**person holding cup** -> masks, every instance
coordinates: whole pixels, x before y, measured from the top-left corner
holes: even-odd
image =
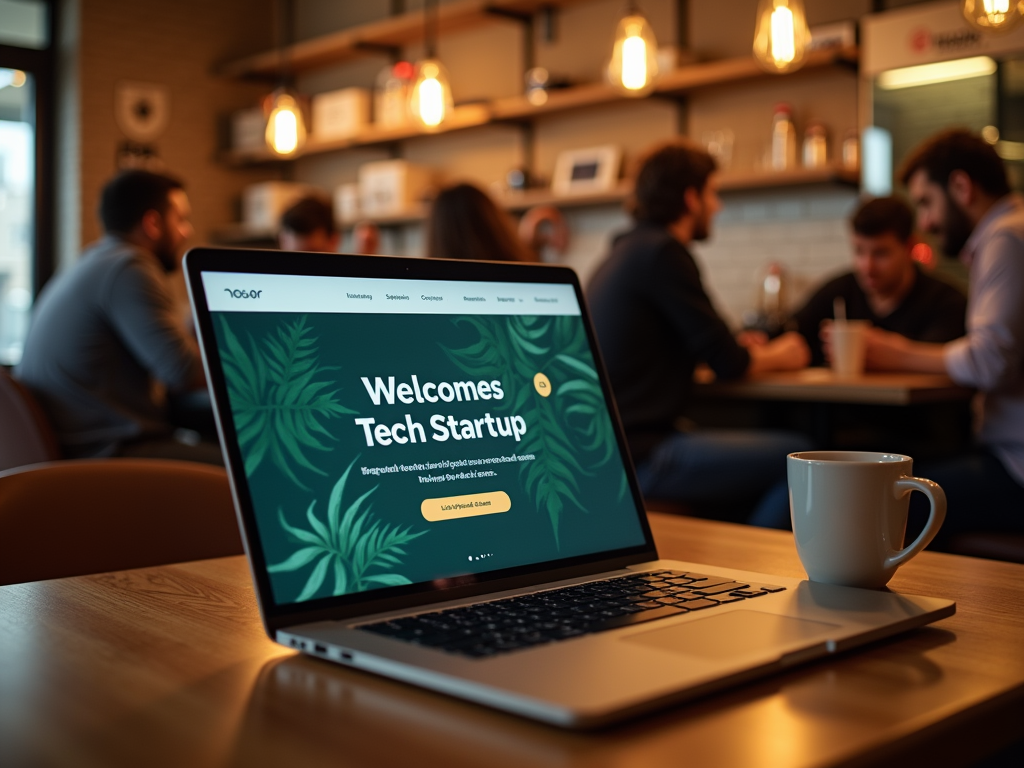
[[[837,375],[852,376],[862,373],[867,327],[878,327],[918,341],[948,342],[965,334],[966,297],[956,288],[925,273],[912,257],[914,213],[904,201],[896,197],[880,197],[861,202],[850,220],[853,251],[853,270],[828,281],[792,316],[791,324],[806,340],[811,351],[811,365],[822,366],[831,363]],[[836,326],[830,336],[832,359],[828,360],[821,336],[822,327],[834,322]]]
[[[959,384],[980,390],[976,412],[976,448],[970,453],[925,467],[926,474],[944,488],[950,505],[943,535],[972,531],[1024,533],[1024,198],[1011,192],[1004,164],[991,144],[965,130],[950,130],[932,137],[912,153],[899,174],[915,205],[920,229],[941,235],[944,252],[959,256],[969,267],[970,279],[965,336],[943,344],[918,341],[876,327],[866,337],[867,367],[877,370],[946,373]]]

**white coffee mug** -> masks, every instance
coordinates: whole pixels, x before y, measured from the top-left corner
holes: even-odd
[[[866,346],[866,334],[871,324],[867,321],[850,320],[833,322],[831,329],[831,367],[836,376],[842,378],[855,377],[861,375],[864,369]]]
[[[930,480],[911,476],[913,461],[909,456],[886,453],[843,451],[813,451],[789,454],[787,464],[792,524],[799,557],[810,580],[825,583],[879,589],[890,580],[898,567],[913,557],[933,540],[944,520],[946,511],[945,494],[939,485]],[[910,494],[914,489],[924,493],[930,501],[930,514],[925,528],[913,543],[903,548]]]

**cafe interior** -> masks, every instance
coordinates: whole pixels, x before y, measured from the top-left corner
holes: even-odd
[[[1003,0],[0,0],[0,654],[0,763],[12,766],[228,765],[659,766],[1024,766],[1024,212],[1012,219],[1024,182],[1024,2]],[[906,463],[935,490],[854,504],[866,474],[823,505],[866,518],[894,507],[872,546],[916,558],[871,586],[897,598],[918,595],[955,602],[955,612],[873,636],[823,659],[793,652],[769,671],[662,698],[595,730],[560,730],[486,698],[340,657],[273,636],[260,584],[306,584],[298,601],[413,583],[392,573],[355,581],[356,567],[335,532],[312,574],[313,547],[269,569],[300,572],[269,579],[251,511],[259,472],[293,479],[299,500],[266,513],[297,542],[337,520],[350,453],[330,479],[322,470],[363,383],[311,404],[305,432],[276,416],[242,424],[232,371],[201,370],[202,312],[193,313],[182,256],[190,248],[228,249],[259,264],[306,264],[288,251],[511,261],[571,268],[579,278],[603,361],[567,364],[598,393],[589,401],[545,368],[516,402],[569,399],[565,443],[529,442],[541,460],[519,468],[524,501],[549,529],[588,513],[561,481],[594,439],[623,454],[622,488],[661,557],[816,587],[811,555],[827,524],[801,522],[794,463]],[[143,316],[117,313],[120,299],[82,266],[116,252],[136,265],[199,378],[167,378]],[[923,151],[949,135],[1000,171],[996,190],[958,159],[937,177]],[[351,338],[314,327],[295,348],[347,351]],[[656,174],[680,203],[659,220],[648,198]],[[114,188],[117,180],[171,180],[156,206],[139,204],[149,187]],[[531,317],[513,342],[530,355],[549,342]],[[379,425],[356,445],[364,460],[400,433]],[[309,359],[303,385],[327,392],[333,366]],[[642,420],[663,396],[672,401],[656,439]],[[770,450],[771,475],[755,489],[735,492]],[[775,599],[748,577],[731,575],[739,598]],[[580,472],[579,491],[599,505],[602,472]],[[252,331],[232,359],[247,364],[265,349]],[[997,348],[1009,370],[987,375],[982,344]],[[885,294],[883,259],[897,260],[902,287]],[[440,504],[478,489],[449,475]],[[596,407],[609,431],[571,432]],[[110,206],[134,204],[140,215],[119,230]],[[359,347],[404,349],[392,336],[369,333]],[[637,233],[660,237],[658,259],[647,259]],[[592,676],[610,675],[611,657],[591,655]],[[422,526],[415,509],[380,519]],[[116,347],[113,358],[81,353],[91,343]],[[915,294],[920,330],[903,319]],[[217,431],[215,405],[235,424]],[[460,578],[439,566],[436,585]],[[156,410],[132,417],[137,398]],[[772,491],[782,516],[765,514]]]

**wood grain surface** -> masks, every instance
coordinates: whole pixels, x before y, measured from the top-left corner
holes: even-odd
[[[957,385],[945,375],[909,373],[868,373],[848,378],[837,377],[828,368],[810,368],[798,371],[764,373],[729,381],[715,381],[710,369],[703,368],[697,371],[694,393],[702,396],[732,399],[891,405],[907,405],[921,403],[961,401],[969,399],[974,390]]]
[[[1024,691],[1024,566],[926,552],[901,570],[890,585],[895,591],[954,598],[958,614],[930,627],[598,733],[568,733],[292,653],[268,641],[260,624],[244,558],[238,557],[4,587],[0,589],[0,759],[3,766],[519,766],[720,766],[724,768],[791,766],[966,765],[1020,737]],[[662,556],[799,577],[802,573],[790,534],[651,514]]]

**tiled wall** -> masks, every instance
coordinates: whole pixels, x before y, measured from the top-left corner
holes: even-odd
[[[784,191],[768,191],[723,195],[724,207],[714,223],[711,239],[692,248],[701,269],[704,283],[718,310],[731,325],[738,328],[745,312],[757,308],[759,286],[769,263],[777,262],[783,266],[789,303],[794,310],[824,278],[848,269],[851,261],[847,221],[857,201],[857,193],[852,189],[827,186]],[[585,284],[607,253],[612,235],[630,227],[629,217],[618,208],[608,207],[568,212],[574,240],[569,251],[560,261],[576,269]]]

